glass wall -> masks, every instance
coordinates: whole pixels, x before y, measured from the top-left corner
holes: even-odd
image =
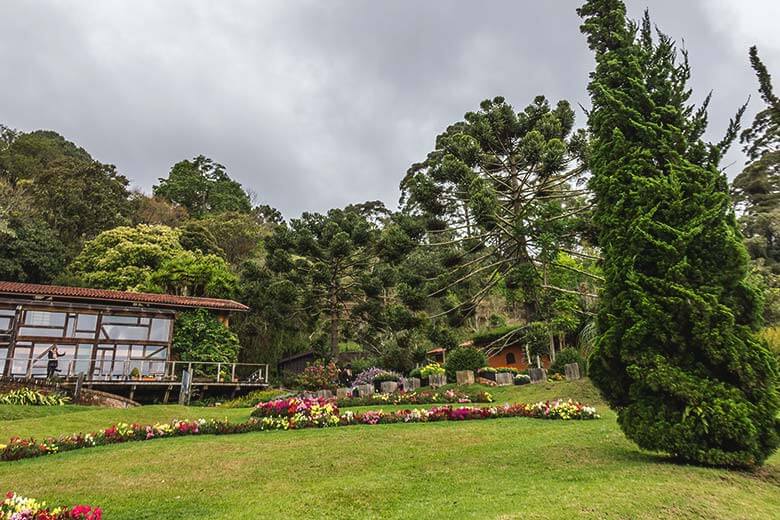
[[[22,309],[18,332],[14,348],[9,348],[15,310],[0,309],[0,374],[4,367],[7,375],[45,377],[49,363],[55,363],[59,376],[73,376],[84,372],[90,379],[112,379],[127,378],[135,368],[141,376],[160,378],[164,376],[170,348],[174,313],[166,311],[119,311],[72,308],[68,309],[53,309],[39,308],[31,305]],[[58,354],[53,362],[50,354],[55,348]],[[11,357],[8,362],[4,363],[10,352]]]

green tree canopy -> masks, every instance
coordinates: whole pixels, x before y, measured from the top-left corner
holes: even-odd
[[[720,159],[737,132],[738,122],[733,120],[722,142],[712,145],[701,140],[707,121],[706,108],[696,109],[688,104],[690,70],[685,53],[679,63],[673,41],[662,33],[655,40],[648,15],[639,26],[626,20],[625,4],[619,0],[590,0],[578,11],[584,20],[582,30],[596,56],[596,68],[588,88],[593,102],[588,121],[592,137],[589,161],[596,207],[594,215],[606,283],[601,295],[598,322],[600,336],[588,372],[618,416],[619,424],[627,436],[645,449],[669,453],[681,459],[704,464],[745,466],[762,463],[778,446],[778,419],[777,367],[769,351],[753,335],[760,322],[760,294],[747,282],[748,258],[735,222],[724,175],[717,170]]]
[[[142,224],[134,227],[118,227],[104,232],[85,244],[83,249],[70,265],[68,271],[76,283],[91,287],[120,290],[160,292],[196,296],[230,297],[235,291],[237,279],[225,261],[218,256],[185,250],[179,240],[182,231],[164,226],[151,226]]]
[[[240,184],[229,177],[224,166],[200,154],[193,159],[180,161],[173,166],[167,178],[159,178],[160,183],[152,188],[154,195],[165,198],[185,208],[193,217],[200,218],[208,214],[229,211],[249,212],[252,208],[249,197]]]

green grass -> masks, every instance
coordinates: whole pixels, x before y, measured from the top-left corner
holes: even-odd
[[[9,463],[0,463],[0,492],[7,488],[55,503],[87,502],[104,506],[106,519],[289,518],[717,518],[776,518],[780,507],[780,456],[774,455],[765,469],[750,473],[672,464],[662,457],[640,451],[621,434],[612,412],[600,406],[603,420],[578,422],[545,421],[521,418],[451,423],[363,426],[314,430],[261,432],[241,435],[175,438],[102,447]],[[125,410],[73,410],[55,416],[6,420],[0,423],[1,439],[14,428],[38,435],[104,427],[118,420],[149,422],[187,416],[247,417],[248,409],[188,409],[176,406],[156,406]],[[531,401],[556,397],[573,397],[601,405],[587,381],[492,389],[498,400]]]

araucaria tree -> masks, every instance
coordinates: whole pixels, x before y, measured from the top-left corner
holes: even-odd
[[[588,120],[592,138],[589,161],[596,207],[594,216],[603,257],[605,281],[598,318],[600,337],[590,364],[590,376],[619,415],[619,423],[625,434],[643,448],[665,452],[683,460],[710,465],[749,466],[762,463],[778,446],[778,415],[777,368],[770,352],[753,334],[760,324],[760,293],[747,282],[748,256],[737,228],[724,174],[718,171],[718,162],[737,132],[738,122],[733,120],[723,141],[712,146],[701,139],[706,126],[706,107],[697,109],[688,104],[690,70],[685,56],[678,62],[674,43],[660,32],[656,42],[647,15],[640,26],[627,20],[624,2],[618,0],[590,0],[578,11],[584,22],[582,28],[597,59],[589,87],[593,105]]]
[[[581,133],[573,132],[574,113],[567,101],[559,101],[553,108],[543,96],[539,96],[519,113],[501,97],[483,101],[479,111],[466,113],[464,121],[453,124],[437,137],[435,148],[424,161],[411,167],[401,185],[405,212],[425,220],[427,231],[423,246],[440,251],[443,269],[436,279],[427,283],[429,296],[441,296],[447,301],[443,313],[468,315],[480,300],[501,288],[519,292],[525,305],[524,316],[529,322],[551,319],[543,302],[550,292],[562,289],[564,294],[571,295],[571,289],[559,288],[552,283],[552,271],[564,269],[578,271],[579,275],[589,277],[589,273],[558,261],[561,251],[587,256],[575,246],[576,221],[587,208],[576,182],[584,172],[581,157],[585,142]]]

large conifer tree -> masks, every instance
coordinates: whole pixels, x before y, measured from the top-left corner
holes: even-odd
[[[600,338],[590,366],[590,374],[610,404],[618,410],[620,424],[625,434],[643,448],[665,452],[681,459],[704,464],[746,466],[762,463],[778,446],[777,368],[771,354],[753,335],[760,323],[760,293],[747,283],[748,257],[736,225],[724,177],[716,165],[739,127],[733,120],[725,140],[713,146],[700,139],[706,127],[706,108],[694,109],[688,102],[690,96],[688,59],[677,60],[674,42],[661,33],[655,42],[647,15],[640,26],[626,20],[625,4],[619,0],[590,0],[578,11],[597,65],[589,86],[593,106],[588,118],[593,140],[590,158],[591,184],[597,206],[594,218],[604,259],[605,284],[598,319]]]

